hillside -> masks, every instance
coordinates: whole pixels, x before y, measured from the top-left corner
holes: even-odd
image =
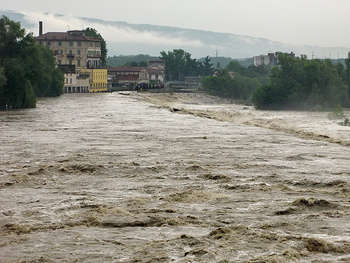
[[[341,57],[345,57],[349,49],[341,47],[298,46],[262,38],[240,35],[174,27],[162,26],[143,24],[132,24],[120,21],[107,21],[99,19],[53,14],[15,11],[0,11],[0,15],[5,15],[12,19],[19,21],[25,28],[37,34],[37,24],[40,19],[44,22],[44,31],[64,31],[70,29],[81,29],[88,26],[96,28],[104,37],[108,44],[109,56],[117,55],[144,54],[149,54],[152,56],[158,56],[161,50],[170,50],[176,48],[181,48],[190,52],[195,57],[215,56],[216,50],[221,57],[245,58],[276,51],[288,52],[293,51],[297,54],[307,54],[310,58],[313,54],[318,58],[330,57],[334,58]]]

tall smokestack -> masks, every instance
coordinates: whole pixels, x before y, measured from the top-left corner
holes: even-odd
[[[40,37],[43,33],[43,22],[41,21],[39,21],[39,35]]]

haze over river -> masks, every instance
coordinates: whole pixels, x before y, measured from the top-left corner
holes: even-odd
[[[53,99],[41,99],[36,109],[0,112],[0,262],[223,262],[350,262],[350,127],[343,127],[327,119],[327,113],[287,112],[262,112],[246,106],[227,104],[217,99],[202,95],[180,95],[121,93],[107,94],[72,94]]]

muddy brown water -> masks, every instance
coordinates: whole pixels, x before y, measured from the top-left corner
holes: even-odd
[[[40,100],[36,109],[0,112],[0,262],[350,262],[350,165],[349,128],[330,123],[322,113],[258,112],[251,108],[238,105],[222,104],[211,97],[187,95],[180,96],[123,94],[65,95],[59,98]]]

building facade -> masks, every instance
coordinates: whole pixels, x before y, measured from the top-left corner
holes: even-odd
[[[265,65],[266,66],[270,65],[273,66],[278,65],[278,56],[281,54],[287,54],[288,56],[295,57],[295,55],[293,52],[289,53],[276,52],[274,53],[269,53],[266,55],[255,56],[253,57],[254,61],[254,66],[258,67],[259,66]]]
[[[84,74],[83,72],[79,72],[79,74],[73,73],[68,73],[64,74],[64,93],[87,93],[89,92],[90,84],[90,74],[88,73]]]
[[[114,67],[110,67],[108,71],[110,81],[114,87],[117,86],[127,86],[132,87],[139,86],[151,88],[159,88],[164,86],[165,76],[165,63],[161,60],[153,60],[149,61],[147,67],[136,67],[128,66]]]
[[[278,63],[278,54],[277,52],[275,53],[269,53],[266,55],[255,56],[254,59],[254,65],[258,67],[259,66],[266,65],[264,66],[271,65],[277,65]]]
[[[64,88],[64,92],[68,93],[81,92],[98,92],[107,91],[107,70],[102,68],[101,41],[100,39],[86,36],[84,32],[85,31],[75,30],[64,32],[53,32],[43,33],[42,23],[39,21],[39,35],[36,39],[40,45],[46,46],[51,49],[56,59],[57,66],[61,69],[64,74],[65,81]]]
[[[128,87],[135,87],[139,85],[150,87],[161,87],[164,85],[165,73],[165,67],[163,61],[150,61],[148,67],[133,67],[129,66],[111,67],[108,68],[108,77],[111,83],[111,87],[117,87],[121,86]]]
[[[148,64],[147,70],[149,77],[150,82],[155,82],[156,84],[163,85],[165,80],[165,65],[163,61],[161,60],[151,60],[153,61],[149,61],[149,66]]]
[[[148,82],[148,73],[146,69],[146,68],[141,67],[122,66],[118,67],[109,67],[108,69],[108,73],[113,85],[113,86],[124,85],[134,85],[134,86],[142,82]]]
[[[90,70],[90,87],[89,92],[103,92],[107,91],[108,87],[107,88],[108,80],[108,74],[107,69],[87,69]]]

